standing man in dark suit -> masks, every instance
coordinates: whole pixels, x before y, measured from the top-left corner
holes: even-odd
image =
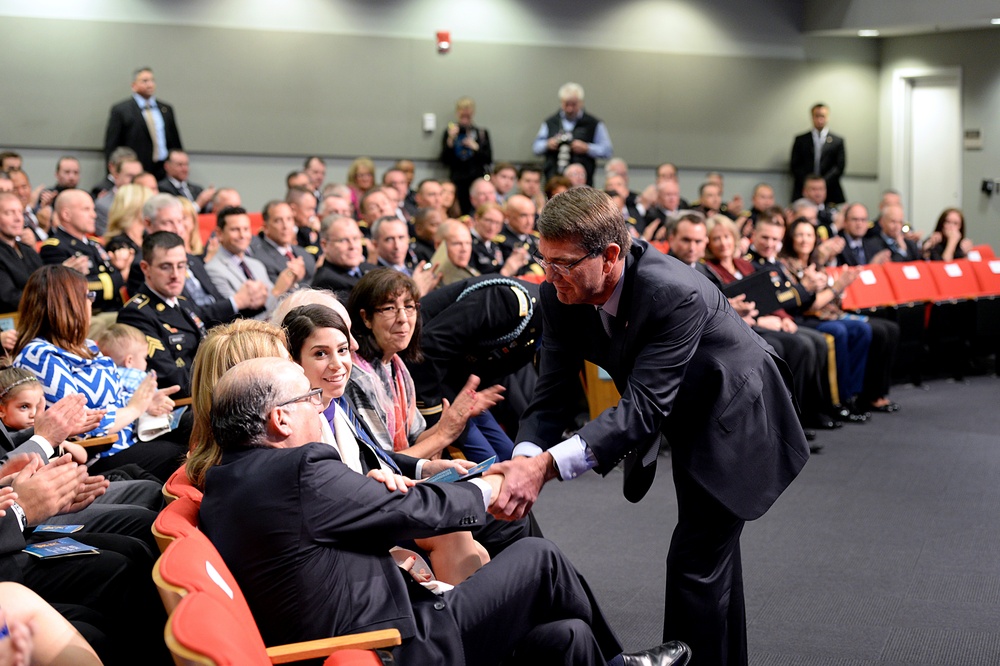
[[[183,148],[175,120],[173,107],[155,97],[156,84],[151,68],[143,67],[135,71],[132,86],[132,97],[116,104],[111,109],[106,131],[105,144],[105,155],[109,160],[113,151],[120,146],[128,146],[135,151],[145,171],[152,173],[160,180],[165,176],[164,164],[170,150]]]
[[[808,449],[792,397],[788,369],[768,345],[747,326],[708,280],[674,259],[652,250],[645,241],[632,241],[610,196],[588,188],[577,188],[551,199],[539,219],[540,247],[547,278],[540,295],[544,323],[539,379],[534,399],[521,423],[515,457],[492,468],[506,475],[504,487],[492,512],[499,517],[518,517],[531,507],[544,483],[554,478],[571,479],[592,468],[605,475],[624,460],[624,496],[635,503],[645,495],[653,480],[661,437],[670,442],[679,516],[667,557],[665,631],[690,644],[701,664],[747,664],[745,618],[739,540],[744,522],[762,516],[808,460]],[[608,370],[622,396],[618,406],[607,410],[564,442],[562,433],[573,414],[563,395],[577,385],[579,368],[586,359]]]
[[[817,174],[823,177],[827,185],[827,197],[825,203],[832,205],[847,201],[839,181],[845,170],[846,158],[844,140],[840,136],[830,133],[827,127],[829,109],[824,103],[818,103],[811,108],[813,129],[795,138],[791,153],[790,168],[794,181],[793,190],[789,200],[793,201],[804,195],[802,191],[806,177],[810,174]]]
[[[323,404],[300,367],[288,361],[260,357],[232,367],[217,384],[212,401],[212,430],[222,451],[222,462],[207,472],[200,524],[233,572],[267,643],[297,641],[391,627],[399,630],[403,643],[392,651],[401,664],[466,664],[535,663],[594,666],[610,663],[672,666],[687,663],[687,648],[674,642],[642,655],[625,655],[582,577],[551,542],[528,538],[516,541],[468,579],[437,595],[399,568],[388,551],[397,541],[474,528],[485,522],[486,510],[501,489],[498,477],[458,483],[411,485],[399,476],[390,480],[411,486],[402,494],[393,484],[362,476],[342,463],[335,448],[317,442],[321,436],[317,414]]]

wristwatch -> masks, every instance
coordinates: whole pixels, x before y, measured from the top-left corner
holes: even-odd
[[[10,509],[13,513],[18,521],[22,532],[27,528],[27,518],[25,513],[23,509],[20,505],[15,502],[11,505]]]

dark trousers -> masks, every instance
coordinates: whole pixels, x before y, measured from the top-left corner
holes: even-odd
[[[890,389],[892,368],[900,340],[900,326],[896,323],[882,318],[872,317],[867,321],[872,331],[872,337],[861,397],[862,404],[868,404],[888,395]]]
[[[675,464],[673,474],[678,501],[678,523],[673,534],[667,557],[667,566],[663,641],[680,640],[690,645],[696,663],[718,666],[745,666],[747,662],[746,621],[739,540],[744,522],[730,512],[689,477],[686,471]]]
[[[555,545],[542,539],[523,539],[513,545],[443,598],[462,637],[466,663],[488,666],[493,664],[603,666],[621,651],[621,646],[603,615],[587,583]]]

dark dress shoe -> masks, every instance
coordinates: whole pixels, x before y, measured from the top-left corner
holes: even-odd
[[[803,431],[807,441],[811,442],[815,440],[818,434],[813,430],[808,429],[804,429]]]
[[[821,415],[815,419],[814,427],[818,429],[831,430],[842,427],[842,423],[825,415]]]
[[[625,666],[686,666],[691,656],[691,652],[687,645],[679,641],[670,641],[655,648],[635,653],[625,653],[621,655]]]
[[[824,446],[822,443],[814,442],[810,442],[809,445],[810,454],[818,454],[823,450]]]
[[[870,417],[870,412],[866,415],[862,412],[839,405],[834,407],[833,419],[834,419],[843,423],[865,423]]]

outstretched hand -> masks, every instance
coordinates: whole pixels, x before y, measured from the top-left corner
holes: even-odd
[[[503,482],[499,492],[492,499],[489,511],[495,518],[506,520],[516,520],[525,516],[531,509],[537,499],[542,487],[549,480],[556,477],[556,473],[551,454],[546,452],[534,457],[518,457],[508,461],[494,464],[484,475],[484,479],[497,475],[503,475]]]

